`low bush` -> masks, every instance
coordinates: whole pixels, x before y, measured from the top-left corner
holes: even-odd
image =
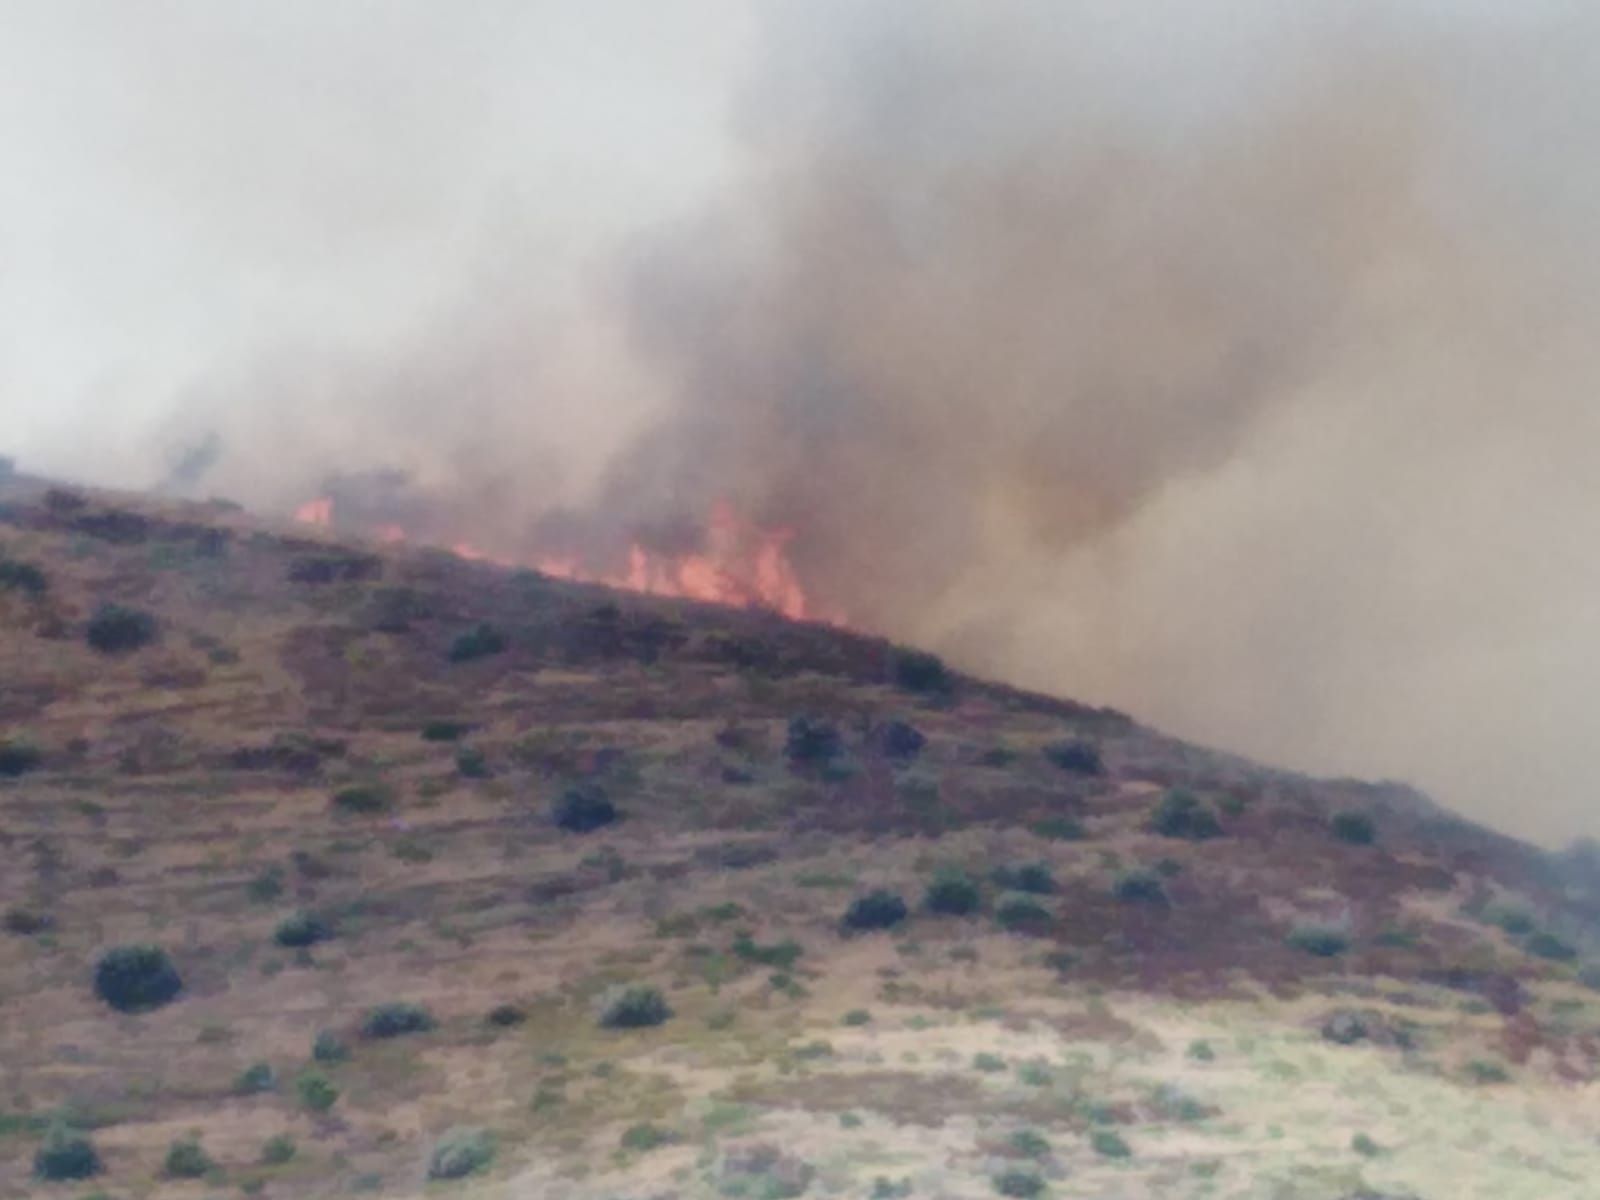
[[[637,1153],[648,1152],[677,1141],[672,1131],[650,1123],[640,1123],[628,1127],[622,1134],[619,1140],[619,1145],[622,1150]]]
[[[908,915],[908,909],[902,897],[886,890],[878,889],[858,898],[851,903],[842,918],[842,925],[848,931],[862,932],[889,929],[903,922]]]
[[[1007,1068],[1007,1064],[1004,1058],[988,1052],[980,1052],[974,1055],[972,1062],[973,1069],[986,1073],[997,1073],[1004,1072]]]
[[[1085,839],[1087,835],[1086,829],[1078,819],[1068,816],[1058,816],[1043,819],[1033,825],[1030,830],[1037,836],[1053,840],[1070,841],[1080,841]]]
[[[1025,1199],[1040,1196],[1045,1188],[1045,1182],[1037,1172],[1021,1168],[1010,1168],[994,1178],[993,1184],[995,1190],[1000,1196]]]
[[[103,1168],[99,1155],[89,1138],[60,1122],[50,1126],[33,1160],[33,1174],[43,1182],[60,1182],[87,1179],[99,1174]]]
[[[95,967],[94,990],[105,1003],[120,1012],[137,1013],[156,1009],[174,1000],[182,990],[182,981],[166,952],[153,945],[135,944],[112,948],[101,955]]]
[[[1578,956],[1577,948],[1557,935],[1548,931],[1540,930],[1529,935],[1523,943],[1523,948],[1529,953],[1548,960],[1560,962],[1569,962],[1575,960]]]
[[[451,642],[447,658],[453,663],[462,663],[500,654],[508,648],[508,642],[504,634],[487,623],[481,623],[473,628],[460,634]]]
[[[0,558],[0,592],[13,591],[34,598],[42,597],[48,590],[48,579],[42,570],[33,564],[9,558]]]
[[[1007,890],[1036,895],[1047,895],[1056,892],[1057,885],[1050,867],[1044,863],[1033,863],[1015,867],[1003,866],[995,868],[991,877],[996,886]]]
[[[982,903],[982,895],[976,883],[964,873],[952,872],[937,877],[928,887],[924,899],[924,908],[932,914],[945,916],[967,916],[978,912]]]
[[[1337,839],[1353,845],[1371,845],[1376,839],[1376,825],[1372,818],[1364,813],[1353,811],[1335,813],[1329,824],[1330,830]]]
[[[427,1009],[419,1005],[403,1002],[393,1002],[373,1007],[364,1017],[361,1029],[363,1036],[375,1039],[385,1039],[430,1031],[436,1027],[436,1021]]]
[[[1152,870],[1142,868],[1129,870],[1118,876],[1113,885],[1113,893],[1118,900],[1128,903],[1139,903],[1164,906],[1169,902],[1161,876]]]
[[[764,944],[755,942],[748,933],[741,933],[736,937],[732,948],[736,956],[743,961],[780,970],[790,970],[803,954],[803,947],[793,940]]]
[[[196,1136],[173,1141],[169,1146],[164,1162],[164,1174],[171,1179],[195,1179],[202,1178],[215,1169],[216,1164],[205,1150]]]
[[[827,721],[802,715],[792,718],[788,725],[785,747],[785,754],[791,762],[798,765],[824,764],[837,757],[843,750],[842,738],[836,726]]]
[[[926,736],[912,725],[902,720],[892,720],[881,727],[878,733],[878,741],[885,755],[893,760],[906,761],[915,758],[926,745]]]
[[[30,741],[20,738],[0,738],[0,777],[16,778],[38,768],[42,763],[43,755],[39,747]]]
[[[1042,1135],[1033,1129],[1024,1129],[1016,1132],[1007,1140],[1011,1152],[1026,1158],[1039,1159],[1049,1156],[1052,1149],[1050,1142]]]
[[[274,933],[275,943],[286,948],[305,948],[329,939],[333,936],[333,929],[324,919],[310,912],[302,910],[289,915],[278,924]]]
[[[331,796],[331,803],[336,810],[353,815],[374,815],[384,813],[392,807],[394,798],[392,790],[385,785],[372,783],[350,785],[340,789]]]
[[[1068,739],[1053,743],[1045,748],[1044,753],[1047,760],[1060,769],[1079,774],[1095,776],[1103,774],[1104,768],[1099,748],[1092,742],[1082,739]]]
[[[133,652],[152,643],[158,635],[158,626],[154,616],[140,610],[115,604],[107,604],[100,607],[89,621],[86,631],[86,640],[93,649],[105,654],[117,654]]]
[[[426,723],[421,730],[421,739],[432,742],[452,742],[457,741],[473,730],[474,726],[464,722],[445,720],[436,720]]]
[[[246,1096],[275,1091],[277,1086],[277,1078],[271,1065],[266,1062],[256,1062],[245,1068],[235,1079],[233,1089],[235,1095]]]
[[[268,1138],[263,1144],[259,1158],[262,1165],[277,1166],[285,1164],[293,1160],[297,1153],[297,1145],[293,1138],[285,1133]]]
[[[1377,1142],[1364,1132],[1357,1132],[1351,1139],[1351,1150],[1365,1157],[1378,1157],[1382,1152],[1382,1148]]]
[[[1094,1151],[1102,1157],[1119,1159],[1130,1157],[1132,1153],[1131,1147],[1119,1134],[1111,1130],[1096,1130],[1091,1137],[1091,1145]]]
[[[893,656],[892,665],[893,678],[896,686],[908,691],[924,694],[941,694],[947,692],[953,687],[954,678],[940,658],[930,653],[914,650],[897,650]]]
[[[346,1061],[350,1056],[349,1047],[339,1035],[330,1030],[322,1030],[315,1035],[312,1045],[312,1057],[316,1062],[329,1065]]]
[[[20,936],[35,936],[48,931],[53,926],[53,919],[48,915],[28,908],[9,908],[0,920],[0,925],[9,933]]]
[[[592,832],[617,821],[619,813],[602,788],[595,783],[580,783],[567,789],[557,801],[552,810],[552,819],[558,827],[569,832],[582,833]]]
[[[1349,949],[1349,938],[1342,930],[1327,926],[1306,925],[1297,927],[1290,932],[1286,940],[1288,945],[1316,957],[1336,957]]]
[[[330,1078],[321,1071],[308,1070],[301,1073],[296,1079],[295,1088],[297,1098],[302,1107],[313,1113],[322,1113],[330,1110],[340,1097],[340,1091]]]
[[[845,1025],[851,1027],[861,1027],[871,1023],[872,1017],[869,1011],[862,1009],[854,1009],[844,1014],[841,1022]]]
[[[527,1012],[516,1004],[500,1004],[489,1011],[485,1019],[487,1024],[500,1028],[506,1028],[521,1024],[527,1019]]]
[[[491,774],[484,751],[473,747],[462,747],[456,751],[455,761],[457,772],[462,778],[479,779],[488,778]]]
[[[1012,896],[1001,901],[997,906],[995,912],[996,921],[1009,932],[1037,932],[1047,927],[1053,920],[1053,914],[1033,898],[1026,896]]]
[[[634,985],[613,991],[603,1000],[599,1016],[599,1025],[609,1029],[635,1029],[661,1025],[674,1014],[660,991],[652,986]]]
[[[1152,816],[1150,826],[1153,831],[1167,837],[1197,841],[1218,837],[1223,833],[1215,813],[1192,793],[1184,789],[1173,789],[1164,796]]]

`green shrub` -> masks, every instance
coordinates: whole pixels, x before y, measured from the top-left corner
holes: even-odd
[[[393,805],[393,791],[384,785],[367,783],[350,785],[337,790],[331,798],[332,805],[339,811],[354,815],[374,815],[388,811]]]
[[[0,920],[0,925],[9,933],[20,936],[35,936],[49,930],[53,924],[53,919],[48,915],[32,909],[20,908],[9,908]]]
[[[1069,816],[1059,816],[1042,819],[1030,828],[1036,836],[1053,840],[1070,841],[1080,841],[1085,839],[1087,832],[1080,820]]]
[[[42,1181],[57,1182],[87,1179],[98,1174],[102,1171],[102,1162],[91,1141],[84,1135],[62,1123],[54,1123],[48,1128],[43,1142],[35,1154],[33,1162],[33,1174]]]
[[[1131,1147],[1119,1134],[1111,1130],[1097,1130],[1091,1136],[1091,1146],[1096,1153],[1103,1157],[1120,1159],[1130,1157],[1132,1153]]]
[[[1352,1137],[1351,1148],[1354,1152],[1365,1157],[1376,1157],[1383,1151],[1377,1142],[1365,1133],[1357,1133]]]
[[[489,1011],[485,1019],[488,1024],[500,1028],[508,1028],[523,1023],[527,1018],[527,1012],[516,1004],[500,1004]]]
[[[1153,831],[1167,837],[1198,841],[1221,836],[1222,830],[1215,813],[1192,793],[1183,789],[1173,789],[1166,794],[1155,810],[1150,823]]]
[[[0,777],[16,778],[41,766],[43,756],[41,750],[32,742],[19,738],[2,738],[0,742]]]
[[[1502,1064],[1487,1060],[1470,1060],[1464,1068],[1469,1078],[1476,1084],[1491,1085],[1509,1082],[1510,1074]]]
[[[1482,913],[1482,920],[1497,927],[1512,936],[1524,936],[1533,932],[1538,927],[1534,916],[1528,909],[1517,904],[1495,903],[1486,907]]]
[[[853,1009],[843,1015],[842,1022],[845,1026],[856,1027],[864,1026],[871,1023],[872,1017],[869,1011],[862,1009]]]
[[[995,868],[991,877],[996,886],[1012,891],[1038,895],[1045,895],[1055,893],[1057,885],[1050,867],[1042,862],[1015,867],[1002,866]]]
[[[143,611],[115,604],[107,604],[99,608],[89,622],[86,631],[87,642],[94,649],[105,654],[117,654],[135,651],[153,642],[159,633],[155,617]]]
[[[373,1007],[366,1015],[362,1024],[362,1034],[367,1038],[384,1039],[430,1031],[436,1027],[436,1023],[430,1012],[422,1006],[404,1002],[394,1002]]]
[[[602,788],[595,783],[581,783],[566,789],[552,809],[552,819],[559,828],[576,833],[592,832],[617,821],[619,813]]]
[[[204,1177],[214,1169],[216,1164],[203,1148],[198,1138],[193,1136],[173,1141],[169,1146],[164,1162],[164,1172],[167,1177],[175,1179],[195,1179]]]
[[[1306,925],[1297,927],[1290,932],[1286,940],[1288,945],[1316,957],[1336,957],[1349,949],[1349,938],[1341,929],[1325,926]]]
[[[1002,1057],[988,1052],[980,1052],[974,1055],[972,1062],[973,1069],[986,1073],[998,1073],[1007,1070],[1007,1063]]]
[[[448,652],[449,662],[462,663],[499,654],[507,649],[508,643],[505,635],[487,623],[481,623],[472,629],[459,634],[452,642]]]
[[[800,765],[826,764],[843,752],[842,738],[836,726],[823,720],[802,715],[792,718],[788,725],[785,746],[785,754],[792,763]]]
[[[1541,930],[1530,934],[1523,943],[1523,948],[1529,953],[1552,961],[1567,962],[1575,960],[1578,955],[1577,948],[1553,933]]]
[[[105,1003],[123,1013],[138,1013],[158,1008],[174,1000],[182,990],[181,979],[165,951],[153,945],[135,944],[112,948],[101,955],[95,968],[94,991]]]
[[[924,900],[924,907],[930,913],[947,916],[969,916],[979,911],[982,901],[981,893],[976,883],[963,873],[952,872],[942,875],[934,880],[927,889]]]
[[[998,923],[1009,932],[1037,932],[1048,926],[1053,920],[1053,914],[1036,900],[1026,896],[1013,896],[1005,899],[996,907],[995,916]]]
[[[639,1123],[631,1126],[624,1131],[619,1140],[620,1149],[641,1154],[672,1143],[677,1140],[671,1131],[649,1123]]]
[[[1372,818],[1364,813],[1353,811],[1337,812],[1330,821],[1330,830],[1337,839],[1353,845],[1371,845],[1376,839],[1376,825]]]
[[[286,948],[299,948],[308,947],[331,938],[334,934],[328,923],[315,914],[302,910],[285,917],[278,925],[274,933],[275,943]]]
[[[602,1001],[598,1024],[607,1029],[635,1029],[661,1025],[674,1015],[659,989],[643,985],[635,985],[615,990]]]
[[[256,1062],[244,1069],[235,1080],[233,1088],[234,1095],[245,1096],[274,1091],[277,1086],[276,1074],[268,1062]]]
[[[455,742],[470,732],[475,726],[464,722],[445,720],[435,720],[425,723],[421,730],[421,739],[432,742]]]
[[[908,915],[908,909],[902,897],[886,890],[878,889],[858,898],[851,903],[842,919],[842,925],[848,931],[862,932],[889,929],[903,922]]]
[[[312,1069],[302,1072],[296,1079],[295,1090],[299,1103],[309,1111],[316,1113],[326,1112],[336,1103],[340,1096],[340,1091],[329,1077],[320,1071]]]
[[[1195,1040],[1190,1043],[1187,1050],[1187,1057],[1196,1062],[1213,1062],[1216,1057],[1215,1052],[1210,1043],[1204,1040]]]
[[[455,760],[457,772],[463,778],[480,779],[489,778],[491,773],[486,756],[482,750],[474,747],[462,747],[456,751]]]
[[[12,559],[0,558],[0,591],[16,591],[34,598],[44,595],[49,589],[48,579],[42,570],[33,564]]]
[[[994,1178],[993,1184],[995,1191],[1001,1196],[1027,1199],[1039,1196],[1045,1189],[1045,1182],[1036,1172],[1021,1168],[1010,1168]]]
[[[252,902],[259,904],[271,903],[281,897],[284,889],[284,874],[281,868],[275,866],[267,869],[252,879],[247,888],[247,895]]]
[[[488,1168],[494,1157],[495,1148],[493,1137],[484,1129],[473,1127],[457,1127],[449,1130],[438,1139],[430,1155],[428,1174],[432,1180],[454,1180],[463,1178]]]
[[[1026,1129],[1015,1132],[1008,1140],[1012,1152],[1026,1158],[1039,1159],[1049,1156],[1052,1148],[1050,1142],[1042,1135],[1035,1130]]]
[[[1162,880],[1156,872],[1143,868],[1129,870],[1119,875],[1113,886],[1113,893],[1117,899],[1126,903],[1139,903],[1165,906],[1169,901]]]
[[[263,1144],[259,1158],[260,1163],[267,1166],[277,1166],[285,1164],[293,1160],[298,1152],[297,1144],[290,1135],[280,1134],[269,1138]]]
[[[1104,767],[1099,748],[1092,742],[1082,739],[1070,739],[1056,742],[1046,747],[1044,753],[1046,759],[1060,769],[1079,774],[1095,776],[1103,774]]]
[[[902,720],[891,720],[881,727],[877,736],[879,744],[887,757],[902,762],[916,757],[926,745],[926,736],[912,725]]]
[[[803,953],[803,947],[791,940],[768,944],[756,943],[748,933],[739,933],[733,944],[733,951],[737,957],[744,961],[781,970],[790,970]]]
[[[333,1030],[322,1030],[315,1035],[312,1045],[312,1057],[316,1062],[324,1064],[334,1064],[345,1061],[351,1056],[348,1046]]]
[[[941,659],[930,653],[913,650],[897,650],[894,655],[892,665],[894,682],[900,688],[917,693],[934,694],[949,692],[953,684],[953,677]]]

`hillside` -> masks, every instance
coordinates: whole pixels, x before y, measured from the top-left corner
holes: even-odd
[[[61,490],[16,476],[0,495],[0,1196],[508,1196],[678,1200],[711,1197],[1501,1197],[1592,1197],[1600,1174],[1600,973],[1588,965],[1592,924],[1548,855],[1455,818],[1403,786],[1308,779],[1181,743],[1114,712],[972,680],[875,638],[750,613],[631,595],[472,563],[438,551],[354,545],[269,525],[223,505],[185,506]],[[154,969],[123,1012],[96,995],[97,964],[112,946],[161,948],[177,980]],[[100,1173],[54,1184],[34,1177],[36,1155],[50,1137],[68,1169],[89,1138]]]

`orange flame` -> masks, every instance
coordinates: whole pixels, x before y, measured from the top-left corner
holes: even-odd
[[[303,503],[294,510],[293,519],[298,522],[326,528],[331,526],[333,515],[333,500],[328,497],[319,497]]]

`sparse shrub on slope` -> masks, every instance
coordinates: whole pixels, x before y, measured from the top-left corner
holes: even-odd
[[[268,1062],[256,1062],[245,1068],[235,1080],[233,1090],[236,1095],[246,1096],[275,1091],[277,1087],[277,1076]]]
[[[150,614],[136,609],[115,604],[107,604],[98,609],[87,625],[86,640],[93,649],[105,654],[120,654],[135,651],[153,642],[158,634],[157,621]]]
[[[1184,789],[1173,789],[1166,794],[1155,810],[1150,823],[1153,831],[1167,837],[1197,841],[1218,837],[1223,833],[1215,813],[1194,794]]]
[[[437,1140],[430,1156],[428,1174],[430,1179],[443,1181],[461,1179],[487,1168],[494,1158],[494,1140],[486,1130],[474,1127],[457,1127],[449,1130]]]
[[[84,1135],[61,1123],[50,1125],[43,1142],[35,1154],[33,1164],[34,1175],[44,1182],[60,1182],[87,1179],[99,1174],[102,1169],[102,1162],[91,1141]]]
[[[894,682],[902,689],[920,694],[944,694],[953,687],[953,677],[941,659],[930,653],[913,650],[897,650],[894,655],[892,666]]]
[[[894,893],[880,889],[868,893],[852,902],[843,917],[842,924],[846,931],[861,932],[889,929],[903,922],[909,913],[903,898]]]
[[[1568,962],[1575,960],[1579,956],[1576,947],[1550,931],[1539,930],[1529,935],[1523,943],[1523,947],[1531,954],[1553,961]]]
[[[112,948],[100,956],[95,969],[94,988],[97,995],[111,1007],[125,1013],[138,1013],[158,1008],[175,999],[182,989],[181,979],[165,951],[153,945],[137,944]]]
[[[803,947],[793,940],[767,944],[758,943],[747,933],[741,933],[734,939],[733,948],[735,955],[744,961],[781,970],[790,970],[804,952]]]
[[[170,1144],[164,1163],[164,1174],[173,1179],[195,1179],[204,1177],[214,1169],[216,1165],[196,1136],[175,1140]]]
[[[267,1166],[279,1166],[292,1161],[296,1156],[298,1148],[293,1138],[283,1133],[267,1139],[263,1144],[260,1156],[260,1163]]]
[[[486,756],[482,750],[475,747],[462,747],[456,753],[455,760],[457,772],[461,777],[471,779],[487,779],[491,773]]]
[[[312,1047],[312,1057],[318,1063],[333,1064],[347,1060],[350,1055],[349,1048],[340,1036],[331,1030],[321,1030],[314,1036]]]
[[[437,1024],[427,1009],[419,1005],[402,1002],[394,1002],[376,1006],[368,1012],[362,1023],[362,1034],[368,1038],[383,1039],[430,1031]]]
[[[499,654],[507,650],[508,642],[504,634],[489,624],[483,623],[458,635],[452,642],[448,652],[448,659],[454,663],[462,663]]]
[[[342,1093],[327,1075],[315,1069],[302,1072],[296,1079],[295,1088],[297,1098],[300,1104],[310,1112],[321,1113],[328,1111],[337,1101]]]
[[[1286,940],[1290,946],[1317,957],[1335,957],[1345,952],[1349,947],[1349,938],[1342,930],[1327,926],[1307,925],[1297,927],[1291,931]]]
[[[1078,774],[1096,776],[1102,774],[1104,769],[1100,751],[1094,743],[1083,739],[1069,739],[1056,742],[1046,747],[1044,751],[1046,759],[1059,768]]]
[[[1330,830],[1337,839],[1353,845],[1371,845],[1376,839],[1376,826],[1372,818],[1363,812],[1345,811],[1334,814],[1330,821]]]
[[[1033,863],[1015,867],[1001,866],[994,869],[991,876],[995,884],[1003,889],[1037,895],[1054,894],[1057,885],[1050,867],[1044,863]]]
[[[592,783],[581,783],[568,788],[557,801],[552,812],[552,818],[557,826],[570,832],[581,833],[592,832],[616,821],[619,815],[616,808],[599,785]]]
[[[423,740],[434,742],[455,742],[473,730],[474,726],[470,723],[452,720],[433,720],[424,724],[420,732]]]
[[[12,559],[0,557],[0,592],[14,592],[34,598],[42,597],[48,590],[48,579],[42,570],[33,564]]]
[[[951,872],[939,876],[929,886],[924,897],[924,908],[931,913],[944,916],[967,916],[975,913],[981,908],[982,896],[977,884],[966,875],[958,872]]]
[[[486,1023],[497,1028],[509,1028],[523,1023],[527,1018],[527,1012],[517,1004],[505,1003],[496,1006],[487,1013],[485,1019]]]
[[[1010,932],[1028,933],[1041,931],[1050,925],[1054,918],[1052,913],[1029,895],[1007,897],[996,907],[995,916],[998,923]]]
[[[338,811],[354,815],[373,815],[388,811],[393,805],[393,793],[389,788],[380,784],[365,783],[346,786],[335,792],[330,801]]]
[[[651,986],[637,985],[614,990],[602,1001],[598,1024],[607,1029],[634,1029],[661,1025],[674,1014],[659,990]]]
[[[1113,885],[1113,892],[1116,898],[1126,903],[1137,903],[1164,906],[1169,902],[1161,877],[1156,872],[1146,869],[1134,869],[1120,874]]]
[[[836,726],[827,721],[802,715],[794,718],[789,722],[785,747],[786,754],[790,761],[798,765],[809,765],[826,763],[838,756],[843,750],[842,738]]]
[[[305,948],[333,937],[333,930],[327,922],[315,914],[305,911],[297,911],[281,921],[274,932],[274,939],[278,945],[288,948]]]
[[[886,756],[897,761],[907,761],[916,757],[926,745],[926,737],[912,725],[902,720],[892,720],[881,727],[877,733],[878,742]]]
[[[0,739],[0,777],[15,778],[38,768],[42,762],[43,756],[37,745],[23,738],[9,737]]]
[[[1022,1168],[1010,1168],[994,1178],[994,1189],[999,1195],[1024,1200],[1041,1195],[1045,1188],[1045,1182],[1037,1172]]]

